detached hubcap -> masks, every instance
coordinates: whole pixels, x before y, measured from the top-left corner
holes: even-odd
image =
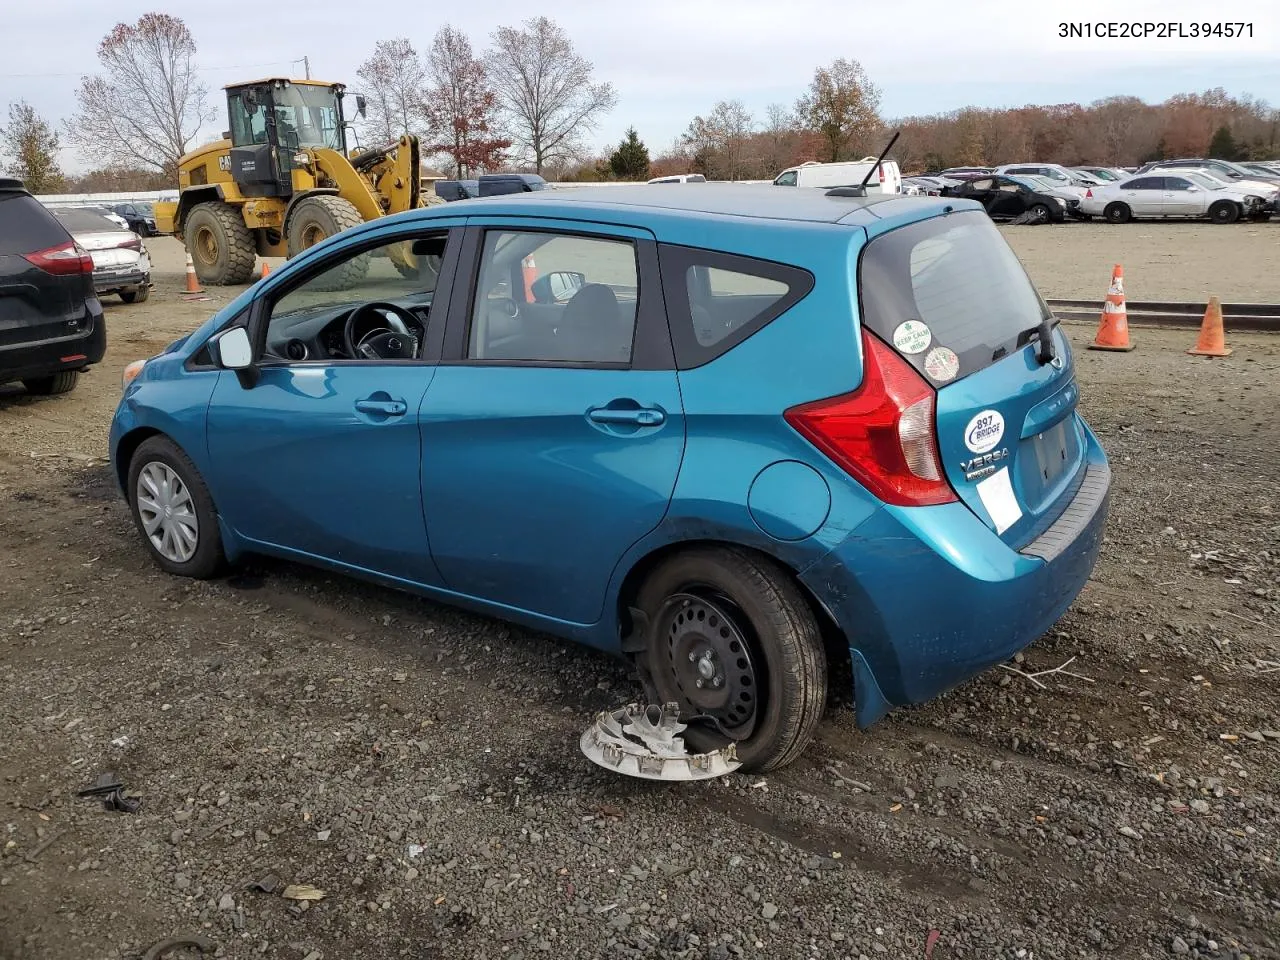
[[[165,463],[152,462],[145,465],[139,475],[136,490],[137,510],[146,535],[157,551],[166,559],[176,563],[184,563],[190,560],[198,546],[199,526],[191,495],[176,472]]]
[[[659,637],[665,639],[667,647],[668,676],[678,702],[691,708],[693,716],[711,717],[726,735],[739,739],[748,737],[754,727],[759,693],[750,648],[738,620],[741,616],[727,601],[688,594],[677,594],[670,599],[664,609]]]

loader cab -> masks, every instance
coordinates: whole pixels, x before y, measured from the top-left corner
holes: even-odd
[[[292,170],[308,163],[307,151],[326,147],[346,155],[346,134],[342,108],[343,84],[270,78],[265,80],[233,85],[226,88],[232,147],[227,161],[230,175],[245,197],[289,197],[294,189]]]

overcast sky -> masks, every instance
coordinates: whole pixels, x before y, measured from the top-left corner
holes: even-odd
[[[1221,86],[1233,94],[1250,93],[1280,107],[1280,5],[1273,0],[1233,0],[1218,4],[1195,0],[1019,3],[857,0],[649,0],[640,4],[573,0],[491,0],[476,4],[402,4],[394,17],[380,3],[336,0],[273,0],[258,4],[176,4],[159,0],[9,2],[3,15],[3,55],[0,59],[0,111],[12,100],[25,99],[47,118],[60,121],[73,113],[78,76],[96,69],[96,44],[114,24],[156,9],[183,17],[197,40],[199,62],[218,113],[225,114],[221,85],[267,74],[302,74],[301,57],[309,55],[313,77],[359,85],[354,71],[378,41],[401,33],[423,51],[440,25],[438,10],[449,9],[452,24],[468,33],[479,53],[494,28],[537,15],[549,16],[564,26],[579,50],[619,92],[619,106],[601,122],[592,139],[600,146],[614,142],[633,124],[654,154],[666,149],[692,118],[722,99],[741,99],[761,119],[770,102],[793,104],[817,66],[842,56],[859,60],[883,93],[882,112],[887,117],[945,112],[968,105],[994,107],[1089,101],[1120,93],[1158,102],[1175,93]],[[1203,21],[1207,16],[1252,24],[1252,38],[1197,40],[1059,39],[1060,21]],[[79,171],[87,158],[66,155],[67,167]],[[222,118],[207,128],[214,136],[226,123]]]

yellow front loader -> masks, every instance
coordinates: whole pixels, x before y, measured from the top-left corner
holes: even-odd
[[[402,136],[397,143],[378,149],[348,152],[343,106],[344,85],[319,81],[272,78],[227,86],[229,128],[220,140],[187,153],[179,160],[179,200],[155,205],[157,231],[180,237],[191,255],[199,280],[210,285],[242,284],[250,281],[257,256],[293,256],[337,232],[373,219],[421,206],[419,142],[415,136]],[[416,273],[417,263],[407,246],[390,250],[391,259],[404,274]],[[358,281],[359,275],[326,278],[342,287]],[[367,270],[368,257],[352,261],[347,272]],[[363,97],[356,97],[358,111],[364,115]]]

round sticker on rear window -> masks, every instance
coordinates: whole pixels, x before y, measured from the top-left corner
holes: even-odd
[[[979,454],[985,453],[996,447],[1003,435],[1005,425],[1003,417],[997,410],[988,409],[977,414],[969,422],[966,428],[964,437],[965,443],[970,451]]]
[[[931,332],[925,323],[915,320],[907,320],[896,327],[892,335],[894,345],[901,353],[911,355],[923,352],[929,345],[931,341]]]
[[[934,348],[926,355],[924,364],[927,374],[934,380],[938,382],[946,382],[952,380],[958,374],[959,362],[957,354],[947,347],[940,346]]]

